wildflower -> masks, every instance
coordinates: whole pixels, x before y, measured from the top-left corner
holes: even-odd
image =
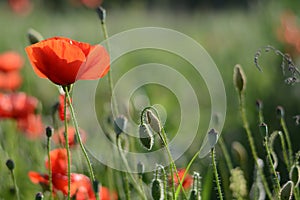
[[[58,173],[66,175],[67,173],[68,158],[67,157],[67,150],[63,148],[57,148],[59,149],[55,149],[50,152],[51,166],[51,170],[53,174]],[[45,164],[46,168],[49,169],[48,159],[47,161],[46,159]]]
[[[61,127],[53,137],[54,142],[59,143],[63,145],[65,145],[65,128],[63,127]],[[76,145],[77,143],[76,135],[76,131],[74,127],[70,126],[68,128],[68,138],[69,146],[72,147]],[[81,129],[79,129],[79,133],[83,142],[83,144],[86,140],[86,135],[87,135],[85,131]]]
[[[20,54],[16,52],[12,51],[8,51],[1,54],[0,55],[0,71],[5,72],[13,71],[21,69],[24,63],[24,61]]]
[[[96,8],[101,5],[103,0],[80,0],[82,4],[89,8],[93,8],[92,9]]]
[[[19,72],[17,71],[11,71],[13,72],[9,72],[3,73],[5,72],[0,72],[0,88],[3,90],[9,91],[13,91],[17,90],[20,86],[22,82],[22,78]]]
[[[183,177],[184,174],[186,170],[184,169],[179,169],[178,172],[179,179],[183,182],[182,183],[183,188],[186,189],[190,188],[193,182],[193,179],[191,175],[187,174],[186,175],[183,181],[182,181]],[[174,183],[177,185],[179,185],[179,182],[175,173],[174,172],[173,178],[174,176]]]
[[[24,15],[29,13],[32,7],[30,0],[8,0],[9,5],[13,12],[17,13],[18,14],[22,14]]]
[[[58,112],[60,120],[63,121],[65,120],[64,111],[64,106],[65,108],[64,103],[65,95],[63,94],[60,94],[59,97],[59,99]],[[70,111],[68,107],[67,108],[66,114],[66,118],[67,122],[69,120],[71,115],[70,116]],[[67,106],[69,103],[67,100],[67,102]]]
[[[102,78],[109,70],[109,56],[105,48],[99,45],[93,46],[87,43],[80,42],[62,37],[53,37],[34,44],[29,46],[25,49],[35,72],[40,78],[47,78],[54,83],[58,85],[67,86],[73,84],[77,80],[88,80]]]
[[[19,129],[19,130],[23,131],[26,136],[31,139],[34,139],[39,137],[43,135],[44,133],[44,124],[43,124],[41,115],[31,114],[27,116],[26,117],[17,119],[17,126]]]

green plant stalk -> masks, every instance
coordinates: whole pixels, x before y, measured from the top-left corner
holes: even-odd
[[[225,158],[225,159],[229,172],[233,169],[233,165],[229,154],[225,145],[225,143],[223,139],[222,134],[219,138],[218,142]]]
[[[50,195],[49,199],[52,200],[53,198],[53,192],[52,177],[52,172],[51,168],[52,164],[51,163],[50,150],[51,148],[50,137],[47,137],[47,148],[48,160],[48,164],[49,170],[48,168],[49,180],[49,185]]]
[[[67,160],[68,164],[67,169],[68,182],[68,186],[67,199],[70,200],[71,198],[70,187],[71,189],[71,164],[70,151],[69,147],[68,130],[68,124],[66,119],[67,113],[67,95],[65,95],[64,102],[64,123],[65,131],[64,135],[65,139],[65,146],[67,153]],[[66,87],[64,87],[64,89],[66,92],[67,94],[68,88]]]
[[[126,159],[123,153],[122,154],[122,150],[119,137],[116,137],[116,141],[119,154],[124,164],[127,171],[130,171],[130,168]],[[127,173],[125,172],[130,178],[133,183],[132,186],[133,184],[133,186],[136,190],[140,196],[143,200],[147,200],[147,198],[141,189],[138,187],[136,186],[138,185],[135,179],[131,173]],[[128,182],[128,179],[127,180]],[[126,190],[126,187],[125,188]]]
[[[287,166],[289,170],[291,166],[290,164],[293,162],[293,157],[292,152],[293,154],[292,147],[292,146],[289,134],[285,121],[283,117],[280,118],[280,123],[283,129],[283,130],[287,144],[288,148],[288,157],[289,159],[288,166]]]
[[[13,182],[14,188],[16,192],[16,194],[17,200],[20,200],[19,190],[17,185],[16,180],[14,173],[14,171],[13,170],[9,170],[11,171],[11,175]]]
[[[258,114],[259,120],[259,124],[263,123],[264,121],[264,119],[262,109],[259,109]]]
[[[287,167],[287,168],[289,172],[290,167],[290,163],[287,152],[286,150],[287,150],[285,143],[285,140],[283,135],[282,132],[279,132],[280,140],[282,149],[283,153],[282,151],[284,161]]]
[[[70,110],[72,120],[75,130],[77,140],[80,146],[86,160],[88,166],[89,172],[90,177],[93,183],[96,180],[95,177],[92,166],[92,164],[89,158],[86,150],[82,142],[82,140],[79,132],[79,128],[75,114],[73,106],[71,102],[71,98],[67,87],[65,87],[65,96],[67,99]],[[95,194],[97,200],[99,200],[99,195]],[[66,110],[66,105],[65,108]],[[66,119],[65,122],[66,124]],[[67,141],[66,143],[68,143]]]
[[[267,153],[267,157],[269,164],[271,174],[272,172],[273,178],[273,185],[276,197],[279,199],[280,199],[280,184],[277,174],[276,170],[275,170],[273,161],[271,157],[271,153],[269,147],[268,139],[269,138],[265,137],[265,140],[264,145]]]
[[[215,148],[212,148],[211,151],[211,157],[212,161],[213,169],[214,174],[217,187],[219,198],[221,200],[223,200],[223,197],[221,187],[218,173],[217,168],[215,154]]]
[[[244,95],[240,93],[239,94],[239,98],[240,112],[242,119],[243,125],[247,135],[251,150],[255,163],[257,167],[258,172],[261,178],[264,188],[269,199],[273,199],[272,194],[269,188],[265,177],[263,173],[263,171],[259,166],[257,152],[254,144],[254,140],[251,133],[246,115],[246,112],[244,104]]]

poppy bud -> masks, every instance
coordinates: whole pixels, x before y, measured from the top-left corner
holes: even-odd
[[[262,101],[258,99],[257,101],[256,99],[256,107],[258,111],[262,110],[263,106],[263,102]]]
[[[283,118],[285,113],[284,110],[285,109],[281,106],[277,106],[276,111],[277,115],[279,118]]]
[[[145,168],[143,163],[139,161],[137,165],[137,169],[139,177],[142,178],[143,174],[144,174]]]
[[[297,165],[293,165],[291,168],[289,175],[290,180],[292,180],[295,186],[295,187],[299,187],[298,186],[300,182],[300,167]]]
[[[143,124],[139,126],[139,133],[140,139],[139,137],[141,144],[142,142],[143,148],[144,146],[147,150],[151,150],[154,142],[153,134],[149,128],[148,126],[149,125]]]
[[[190,192],[189,200],[198,200],[201,198],[198,198],[198,193],[196,189],[192,189]]]
[[[14,171],[15,166],[14,161],[11,159],[9,159],[6,161],[6,165],[8,169],[12,171],[13,169]]]
[[[46,135],[49,139],[52,135],[53,133],[53,128],[52,128],[49,126],[47,126],[46,129]]]
[[[159,120],[157,116],[155,115],[154,114],[151,110],[148,109],[146,112],[146,117],[147,121],[152,129],[154,131],[159,134],[161,130],[161,125]]]
[[[44,40],[43,36],[38,32],[37,31],[33,29],[29,29],[28,32],[28,39],[30,43],[30,44],[34,44],[39,42],[43,40]]]
[[[263,123],[262,122],[259,126],[260,133],[261,133],[263,137],[268,136],[268,128],[267,124]]]
[[[98,194],[99,192],[99,182],[96,180],[94,180],[93,183],[93,189],[95,194]]]
[[[293,191],[294,187],[294,183],[292,181],[288,181],[287,183],[283,185],[280,191],[280,199],[283,200],[291,200],[292,198]]]
[[[211,129],[208,133],[208,141],[212,149],[214,147],[218,140],[218,133],[214,130],[216,129]]]
[[[163,184],[162,184],[160,179],[154,179],[152,183],[151,192],[151,193],[153,200],[162,200],[164,199],[163,190]]]
[[[114,121],[114,130],[117,136],[118,136],[123,132],[124,132],[125,129],[127,125],[127,118],[125,116],[121,115],[122,116],[118,116]]]
[[[246,77],[242,68],[240,65],[235,65],[234,70],[234,75],[233,80],[234,78],[234,84],[239,93],[245,92],[244,91],[246,87]]]
[[[35,200],[43,200],[44,198],[44,197],[42,192],[38,192],[35,197]]]
[[[101,6],[99,6],[96,10],[97,13],[99,18],[101,21],[102,23],[106,18],[106,10]]]

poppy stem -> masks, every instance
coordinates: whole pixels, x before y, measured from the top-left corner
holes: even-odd
[[[223,196],[221,188],[221,186],[218,173],[217,169],[216,158],[215,152],[215,148],[213,147],[211,150],[211,155],[213,170],[215,178],[216,186],[217,184],[217,189],[219,197],[220,200],[223,200]]]
[[[49,185],[50,195],[49,199],[52,200],[53,198],[53,193],[52,178],[52,169],[51,165],[52,166],[51,162],[50,151],[51,148],[50,137],[47,137],[47,150],[48,158],[48,162],[49,170],[48,168],[49,178]]]
[[[88,165],[89,170],[89,174],[92,181],[93,183],[96,180],[95,177],[92,166],[92,164],[89,158],[86,150],[84,146],[80,135],[79,130],[78,122],[77,122],[73,106],[72,107],[71,99],[69,91],[67,87],[64,87],[65,93],[66,93],[65,98],[66,96],[68,103],[68,107],[69,105],[72,120],[75,130],[76,134],[76,138],[80,146],[86,160]],[[96,199],[99,199],[99,195],[96,195]],[[66,110],[66,107],[65,108]]]
[[[65,147],[67,151],[67,156],[68,164],[67,168],[68,168],[67,172],[68,180],[68,192],[67,199],[70,200],[71,198],[70,187],[71,189],[71,162],[70,153],[68,131],[68,125],[66,117],[67,115],[67,109],[68,101],[70,102],[67,98],[67,97],[65,94],[64,101],[64,122],[65,130],[64,134],[65,140]],[[66,94],[68,93],[68,88],[66,87],[62,88],[65,90]]]

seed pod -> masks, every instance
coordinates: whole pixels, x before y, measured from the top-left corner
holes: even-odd
[[[117,136],[118,136],[126,129],[127,123],[127,118],[125,116],[121,115],[117,117],[114,121],[114,130]]]
[[[53,128],[52,128],[49,126],[47,126],[46,129],[46,135],[49,139],[52,135],[53,133]]]
[[[233,80],[234,78],[234,84],[238,92],[240,93],[244,92],[244,91],[246,87],[246,77],[242,68],[238,63],[236,66],[235,64],[234,71],[234,75]]]
[[[151,192],[151,193],[153,200],[162,200],[164,199],[163,190],[163,184],[162,184],[160,179],[154,179],[152,183]]]
[[[148,109],[146,112],[146,117],[147,121],[152,129],[154,131],[159,134],[160,134],[161,130],[161,126],[160,122],[158,118],[152,111]]]
[[[283,200],[291,200],[292,198],[293,191],[294,187],[294,183],[292,181],[288,181],[287,183],[283,185],[280,191],[280,199]]]
[[[6,162],[6,166],[7,166],[9,170],[14,170],[15,166],[14,161],[12,159],[8,159]]]
[[[139,138],[142,145],[144,147],[148,150],[151,150],[154,142],[153,134],[149,128],[148,125],[144,124],[143,124],[139,126],[139,137],[141,138]]]

